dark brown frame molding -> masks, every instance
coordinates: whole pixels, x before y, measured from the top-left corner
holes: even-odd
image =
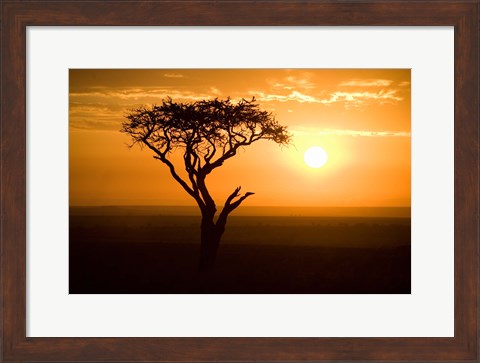
[[[195,362],[218,361],[224,362],[255,361],[457,361],[479,362],[479,234],[479,129],[478,125],[479,77],[479,0],[384,0],[270,1],[218,1],[208,0],[136,1],[132,0],[96,1],[0,0],[2,13],[1,24],[1,231],[1,329],[1,361],[184,361]],[[372,26],[455,26],[455,153],[454,157],[455,237],[455,309],[454,338],[140,338],[26,338],[26,74],[26,27],[34,25],[77,26],[93,25],[116,26],[175,25],[180,26],[311,26],[315,25]]]

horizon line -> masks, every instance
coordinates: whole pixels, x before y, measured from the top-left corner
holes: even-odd
[[[242,206],[242,210],[244,208],[411,208],[411,206],[401,206],[403,205],[395,206],[360,206],[356,205],[352,206],[273,206],[263,205],[261,206]],[[131,204],[106,204],[104,205],[69,205],[69,208],[79,208],[100,207],[98,208],[107,207],[173,207],[180,208],[178,207],[191,208],[200,208],[196,205],[153,205]],[[223,206],[222,204],[218,207]]]

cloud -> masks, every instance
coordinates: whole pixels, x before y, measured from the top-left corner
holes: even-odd
[[[320,134],[325,135],[339,135],[350,136],[359,137],[357,136],[366,137],[409,137],[411,136],[410,132],[398,131],[381,131],[359,130],[353,130],[331,129],[326,129],[322,131],[321,130]]]
[[[69,126],[72,131],[77,130],[84,130],[107,131],[119,131],[121,128],[121,122],[122,118],[117,118],[118,122],[98,119],[88,119],[70,120]]]
[[[214,84],[201,88],[180,88],[171,86],[151,87],[93,87],[77,90],[70,93],[70,117],[71,127],[79,128],[112,129],[118,129],[118,122],[123,119],[125,110],[131,109],[141,105],[158,104],[168,97],[181,102],[193,102],[222,96],[222,92]],[[313,104],[329,106],[336,104],[347,109],[376,105],[393,104],[403,100],[400,90],[393,89],[385,90],[372,89],[362,92],[335,91],[331,93],[316,93],[312,91],[289,90],[285,89],[271,92],[261,89],[232,94],[231,102],[236,103],[244,97],[253,96],[267,109],[279,108],[277,103],[295,102],[301,104]],[[292,112],[294,109],[293,105],[286,106],[287,112]]]
[[[141,101],[141,103],[146,103],[157,102],[168,97],[184,100],[193,101],[211,98],[211,94],[212,90],[207,90],[201,93],[197,92],[182,90],[178,90],[170,88],[157,88],[153,87],[147,88],[140,88],[129,87],[125,88],[118,88],[114,89],[110,88],[97,88],[83,92],[70,92],[70,98],[74,100],[95,99],[108,99],[112,102],[120,100],[132,102]]]
[[[364,103],[368,101],[376,100],[381,102],[381,104],[388,102],[394,102],[401,101],[404,99],[397,95],[397,90],[390,90],[388,91],[383,90],[376,92],[335,92],[330,94],[330,98],[319,101],[324,104],[329,104],[337,102],[344,102],[351,105],[357,106]]]
[[[385,87],[389,86],[394,82],[390,80],[380,79],[351,79],[353,80],[345,81],[340,83],[339,86],[349,86],[368,87]]]
[[[125,110],[122,106],[114,105],[97,104],[93,103],[88,104],[79,104],[74,102],[70,102],[69,109],[69,125],[71,129],[76,129],[115,130],[119,130],[121,126],[121,122],[123,119],[123,114]]]
[[[184,75],[175,73],[166,73],[162,76],[169,78],[184,78]]]
[[[192,102],[221,96],[221,91],[213,86],[201,91],[181,90],[165,87],[160,88],[154,87],[119,87],[115,88],[95,87],[70,93],[69,112],[70,129],[118,130],[121,126],[123,119],[127,110],[135,108],[141,105],[158,104],[168,97],[181,102]],[[241,99],[232,99],[232,102],[237,102]]]
[[[294,101],[302,103],[307,102],[313,103],[317,103],[322,101],[314,97],[307,95],[297,91],[293,91],[287,95],[273,94],[267,94],[262,91],[249,91],[248,93],[256,98],[257,100],[267,102],[277,101],[278,102],[283,102]]]
[[[403,100],[399,93],[401,89],[394,89],[390,88],[396,83],[392,80],[372,78],[368,79],[359,79],[355,78],[341,82],[337,87],[329,92],[325,92],[325,87],[320,87],[318,82],[312,82],[312,76],[309,72],[305,72],[298,75],[290,75],[280,78],[268,80],[269,90],[262,89],[249,91],[249,94],[255,96],[259,101],[266,102],[287,102],[314,103],[328,105],[337,103],[343,104],[345,108],[356,108],[365,105],[395,103]],[[356,89],[352,90],[338,87],[365,87],[361,90]]]
[[[211,86],[209,90],[213,95],[217,96],[220,96],[222,93],[217,87],[212,86],[212,88]]]
[[[388,91],[382,90],[377,92],[372,92],[368,91],[364,92],[343,92],[339,91],[330,93],[329,97],[317,97],[308,95],[297,91],[293,91],[288,94],[283,95],[279,94],[267,94],[261,91],[249,91],[250,94],[256,97],[259,101],[268,102],[286,102],[293,101],[301,103],[315,103],[327,105],[335,103],[343,103],[347,107],[356,107],[373,101],[377,101],[381,104],[398,102],[404,99],[398,95],[396,90],[390,90]]]
[[[318,87],[318,84],[312,81],[312,77],[311,73],[307,72],[303,72],[299,75],[295,76],[291,75],[278,79],[271,79],[267,81],[272,91],[291,90],[297,90],[297,89],[302,91],[311,90]]]
[[[411,136],[410,132],[402,131],[383,131],[363,130],[341,129],[321,129],[321,130],[304,127],[295,127],[288,130],[295,135],[335,135],[340,136],[363,137],[409,137]]]
[[[275,90],[291,90],[295,87],[287,85],[283,83],[279,83],[277,82],[278,83],[273,83],[271,84],[271,88]]]
[[[404,81],[398,84],[400,85],[398,86],[402,87],[409,86],[410,84],[410,82],[406,81]]]

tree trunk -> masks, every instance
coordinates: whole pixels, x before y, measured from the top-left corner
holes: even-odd
[[[201,246],[200,250],[199,271],[204,272],[212,271],[213,270],[220,241],[223,231],[219,230],[216,226],[213,220],[213,217],[203,216],[201,226]]]

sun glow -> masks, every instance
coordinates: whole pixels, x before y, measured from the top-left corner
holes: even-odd
[[[308,149],[304,154],[304,160],[307,165],[311,168],[319,168],[323,166],[327,162],[328,158],[327,152],[322,148],[317,146],[313,146]]]

